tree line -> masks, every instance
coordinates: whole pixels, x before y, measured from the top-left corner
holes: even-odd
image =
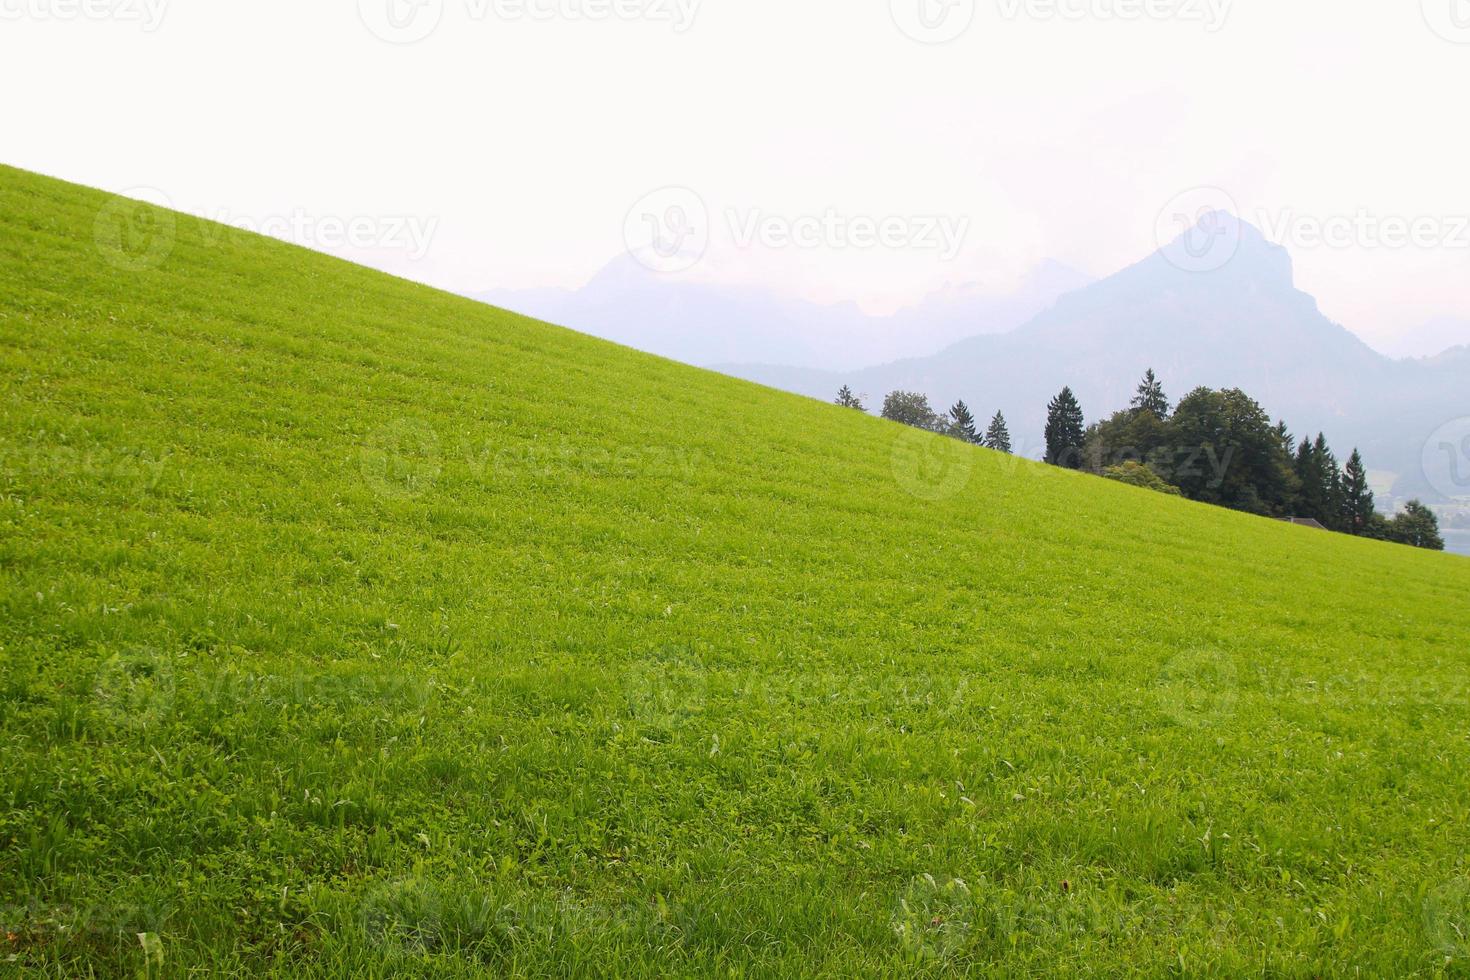
[[[976,420],[964,400],[958,401],[945,415],[932,410],[926,394],[898,390],[888,394],[885,398],[881,414],[883,418],[961,440],[979,446],[1008,453],[1012,451],[1011,437],[1002,411],[997,411],[983,434],[979,432]],[[867,411],[861,400],[853,394],[849,386],[843,385],[835,400],[836,405]]]
[[[1416,499],[1391,519],[1378,512],[1362,456],[1355,447],[1345,464],[1340,464],[1323,434],[1296,441],[1284,421],[1273,422],[1261,405],[1240,389],[1196,388],[1173,406],[1153,370],[1147,370],[1128,407],[1088,426],[1081,405],[1069,386],[1047,403],[1044,462],[1052,465],[1087,472],[1156,491],[1268,517],[1314,520],[1329,530],[1437,550],[1445,549],[1435,513]],[[1003,413],[998,411],[983,436],[964,401],[957,402],[946,414],[935,413],[924,394],[899,390],[885,396],[882,417],[1008,453],[1012,448]],[[846,385],[838,394],[837,405],[866,410]]]

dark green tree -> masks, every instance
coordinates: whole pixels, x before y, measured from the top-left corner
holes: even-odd
[[[1321,522],[1322,504],[1320,498],[1321,484],[1316,472],[1317,462],[1310,439],[1304,437],[1296,450],[1293,461],[1293,467],[1300,485],[1297,499],[1294,508],[1295,516],[1315,519]]]
[[[1323,435],[1319,434],[1314,442],[1304,438],[1297,448],[1293,460],[1293,469],[1300,485],[1292,516],[1311,518],[1331,529],[1340,529],[1342,525],[1342,510],[1340,490],[1340,474],[1337,462]]]
[[[835,404],[842,407],[851,408],[861,411],[867,411],[859,398],[853,394],[849,386],[843,385],[838,394],[835,400]]]
[[[1090,471],[1100,474],[1110,468],[1131,462],[1155,465],[1155,469],[1162,469],[1167,460],[1170,437],[1169,423],[1149,410],[1133,408],[1115,413],[1110,417],[1090,426],[1085,434],[1083,456]]]
[[[1136,394],[1131,403],[1131,407],[1136,410],[1148,412],[1161,421],[1169,416],[1170,404],[1160,383],[1157,379],[1153,370],[1149,368],[1137,389]]]
[[[1322,491],[1325,504],[1323,524],[1334,530],[1343,530],[1345,527],[1342,515],[1343,507],[1343,488],[1342,473],[1336,456],[1330,449],[1323,435],[1319,433],[1313,451],[1318,455],[1322,469]]]
[[[1085,434],[1083,412],[1070,387],[1066,387],[1049,403],[1045,432],[1046,450],[1045,461],[1050,464],[1072,469],[1081,469],[1084,463],[1083,450]]]
[[[1438,519],[1435,513],[1418,500],[1411,500],[1405,505],[1404,510],[1388,522],[1386,539],[1420,548],[1441,551],[1445,550],[1445,542],[1440,534]]]
[[[990,423],[984,438],[983,445],[987,448],[1006,453],[1012,452],[1012,446],[1007,424],[1002,412],[998,410]]]
[[[1394,530],[1391,522],[1379,512],[1375,510],[1370,516],[1362,535],[1367,538],[1384,541],[1395,541]]]
[[[1366,468],[1359,452],[1355,447],[1344,469],[1341,484],[1341,511],[1344,530],[1355,535],[1364,534],[1374,513],[1374,496],[1368,485]]]
[[[1275,429],[1276,434],[1282,450],[1288,459],[1292,458],[1296,445],[1286,422],[1283,420],[1277,422]]]
[[[929,403],[926,395],[920,393],[897,390],[890,393],[885,397],[882,418],[919,428],[937,432],[944,431],[947,427],[947,422],[935,413]]]
[[[1317,446],[1320,450],[1327,472],[1325,476],[1325,490],[1328,507],[1326,525],[1330,528],[1341,531],[1345,526],[1342,516],[1344,488],[1341,470],[1336,457],[1327,446],[1325,440],[1319,437]]]
[[[1150,464],[1189,498],[1268,516],[1290,516],[1298,495],[1298,481],[1281,432],[1258,403],[1237,388],[1218,391],[1199,387],[1180,401],[1169,422],[1168,464]]]
[[[965,403],[961,399],[949,410],[949,427],[951,435],[971,444],[979,444],[981,440],[976,428],[975,419]]]

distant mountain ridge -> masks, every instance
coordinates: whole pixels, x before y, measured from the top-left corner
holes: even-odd
[[[1341,453],[1359,445],[1373,468],[1396,474],[1398,492],[1433,495],[1421,462],[1425,440],[1443,423],[1470,413],[1470,352],[1417,361],[1394,361],[1322,314],[1315,299],[1295,286],[1291,257],[1253,226],[1227,214],[1207,216],[1214,225],[1227,221],[1234,232],[1210,244],[1220,255],[1199,254],[1187,235],[1119,273],[1062,296],[1053,306],[1009,333],[965,339],[930,357],[904,359],[858,371],[810,371],[770,365],[722,365],[727,373],[819,398],[830,398],[842,383],[866,395],[872,407],[889,391],[902,388],[926,392],[937,407],[963,398],[980,418],[1003,409],[1020,449],[1029,455],[1040,447],[1046,401],[1066,384],[1074,388],[1090,422],[1126,406],[1144,368],[1153,367],[1175,400],[1197,386],[1242,388],[1300,436],[1323,431]]]
[[[700,365],[757,360],[810,368],[852,369],[935,352],[963,338],[1013,329],[1054,303],[1059,296],[1092,282],[1087,276],[1053,261],[1041,264],[1010,292],[996,293],[972,284],[950,286],[927,297],[920,303],[885,317],[865,313],[854,303],[826,305],[783,297],[755,287],[711,284],[655,273],[627,254],[611,262],[581,289],[496,290],[471,294],[471,298],[683,362]]]
[[[1434,358],[1457,348],[1470,347],[1470,320],[1448,317],[1439,317],[1411,329],[1390,341],[1374,344],[1374,348],[1393,358]]]

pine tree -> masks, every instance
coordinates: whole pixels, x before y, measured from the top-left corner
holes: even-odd
[[[1370,519],[1374,512],[1374,495],[1368,486],[1366,468],[1356,447],[1344,469],[1341,485],[1342,510],[1344,529],[1353,534],[1360,535],[1368,528]]]
[[[1324,516],[1321,522],[1333,530],[1344,530],[1343,513],[1343,493],[1342,476],[1336,457],[1329,448],[1323,435],[1319,433],[1314,448],[1321,474]]]
[[[853,394],[849,386],[843,385],[838,394],[835,400],[835,404],[842,407],[851,408],[861,411],[867,411],[859,398]]]
[[[1045,462],[1071,469],[1081,469],[1084,463],[1082,450],[1085,436],[1083,412],[1070,387],[1065,387],[1049,404],[1045,430],[1046,450]]]
[[[1161,384],[1157,379],[1153,370],[1149,368],[1138,388],[1135,396],[1131,403],[1132,408],[1150,412],[1161,420],[1166,419],[1170,411],[1170,405]]]
[[[949,411],[951,434],[965,442],[977,444],[981,441],[977,432],[975,420],[965,403],[961,399]]]
[[[997,411],[990,424],[984,437],[983,444],[987,448],[1006,453],[1013,451],[1007,424],[1002,411]]]
[[[1299,482],[1295,507],[1295,516],[1311,518],[1330,528],[1341,527],[1341,505],[1337,462],[1327,445],[1324,435],[1319,434],[1315,443],[1305,437],[1297,448],[1293,462],[1293,468]]]
[[[1283,452],[1290,458],[1296,446],[1294,439],[1285,421],[1280,419],[1277,424],[1275,431]]]
[[[1300,483],[1295,509],[1295,516],[1313,519],[1328,526],[1328,510],[1321,462],[1310,439],[1304,438],[1296,449],[1293,466]]]

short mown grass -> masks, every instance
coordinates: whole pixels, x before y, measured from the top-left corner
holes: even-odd
[[[1461,976],[1470,970],[1470,561],[1282,525],[1005,457],[627,350],[294,248],[7,168],[0,172],[0,968],[42,976],[1063,975]]]

